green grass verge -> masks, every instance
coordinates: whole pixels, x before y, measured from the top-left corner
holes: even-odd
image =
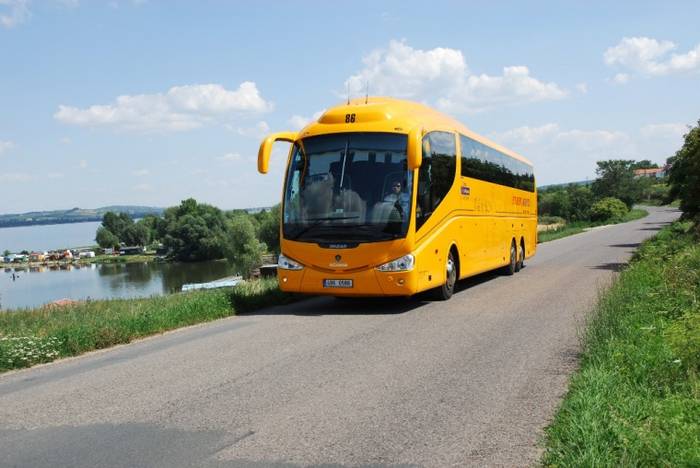
[[[546,242],[566,237],[583,232],[585,229],[607,224],[615,224],[627,222],[642,218],[649,214],[647,210],[636,208],[634,208],[625,215],[625,217],[618,221],[598,222],[576,222],[570,223],[558,229],[547,231],[538,232],[538,243]]]
[[[568,393],[546,435],[546,447],[542,462],[548,466],[700,466],[700,245],[692,233],[690,223],[677,223],[660,232],[654,239],[643,244],[630,265],[611,288],[602,295],[583,336],[583,351],[580,370],[572,377]]]
[[[538,243],[546,242],[566,237],[583,232],[585,228],[592,226],[590,223],[570,223],[560,228],[547,231],[543,231],[538,233]]]
[[[279,291],[276,278],[244,283],[232,289],[200,291],[139,299],[99,300],[57,308],[41,308],[0,313],[0,372],[28,366],[132,341],[139,338],[173,329],[255,310],[260,308],[294,301],[298,297]]]

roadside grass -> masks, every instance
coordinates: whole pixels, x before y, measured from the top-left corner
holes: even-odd
[[[620,220],[616,222],[573,222],[565,225],[560,228],[541,232],[538,233],[538,243],[547,242],[580,233],[589,228],[609,224],[616,224],[628,222],[642,218],[648,215],[648,211],[640,208],[633,208]]]
[[[630,265],[609,290],[603,293],[582,337],[583,349],[580,370],[572,377],[568,393],[553,422],[546,431],[546,445],[542,463],[547,466],[700,466],[700,246],[690,223],[678,222],[664,229],[654,238],[641,246]]]
[[[280,292],[276,278],[243,283],[231,289],[208,290],[139,299],[98,300],[56,308],[46,307],[0,313],[0,372],[52,361],[58,358],[78,355],[86,352],[132,341],[139,338],[178,328],[255,310],[264,307],[296,301],[296,296]]]

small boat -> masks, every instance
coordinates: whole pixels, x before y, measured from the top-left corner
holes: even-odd
[[[242,276],[232,276],[219,279],[214,281],[202,283],[191,283],[182,285],[181,292],[204,289],[212,289],[228,287],[233,287],[243,281]]]

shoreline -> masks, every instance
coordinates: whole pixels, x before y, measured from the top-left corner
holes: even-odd
[[[26,262],[10,263],[0,262],[0,268],[7,269],[23,270],[40,268],[59,269],[67,267],[75,267],[79,268],[93,264],[118,264],[137,263],[160,262],[167,263],[172,261],[164,259],[158,259],[155,254],[143,254],[141,255],[130,255],[116,256],[102,255],[92,258],[88,258],[65,260],[52,260],[36,262]]]

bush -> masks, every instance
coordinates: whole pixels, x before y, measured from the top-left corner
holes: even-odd
[[[538,219],[538,224],[542,225],[565,224],[566,222],[564,218],[557,216],[539,216]]]
[[[627,205],[622,201],[613,197],[606,197],[593,204],[591,208],[591,218],[593,221],[606,222],[621,222],[624,218],[628,211]]]

